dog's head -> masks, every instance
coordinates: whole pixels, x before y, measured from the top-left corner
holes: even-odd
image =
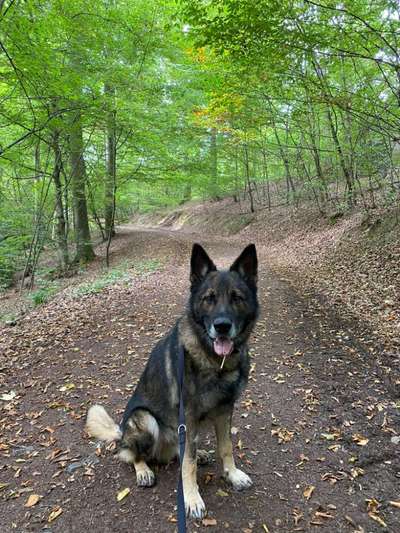
[[[198,336],[208,352],[220,357],[228,356],[246,341],[253,327],[258,314],[257,287],[257,257],[255,244],[248,245],[233,263],[228,271],[218,271],[215,265],[202,247],[195,243],[192,250],[190,282],[191,280],[190,316]]]

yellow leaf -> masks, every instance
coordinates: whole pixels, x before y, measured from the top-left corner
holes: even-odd
[[[38,503],[40,499],[40,496],[36,494],[31,494],[28,498],[28,499],[24,506],[27,507],[32,507]]]
[[[269,531],[268,527],[264,524],[263,523],[263,528],[266,533],[269,533]]]
[[[354,480],[355,479],[359,476],[364,475],[365,471],[361,468],[359,467],[355,467],[351,469],[351,476]]]
[[[309,486],[304,490],[303,495],[306,499],[308,501],[311,497],[315,489],[315,487],[313,486]]]
[[[335,440],[335,439],[337,435],[332,433],[321,433],[321,437],[327,440]]]
[[[66,383],[65,385],[59,388],[59,391],[64,392],[70,390],[77,388],[76,387],[74,383]]]
[[[216,493],[217,496],[226,497],[230,496],[229,495],[229,494],[221,489],[218,489]]]
[[[56,507],[50,514],[48,518],[48,521],[49,523],[53,521],[59,517],[62,514],[63,510],[61,507]]]
[[[381,526],[386,528],[387,526],[387,525],[381,517],[376,514],[372,513],[374,512],[369,512],[368,515],[369,517],[381,525]]]
[[[294,434],[294,432],[282,427],[280,427],[275,430],[276,429],[270,431],[272,436],[276,436],[278,437],[278,441],[281,445],[281,443],[286,443],[290,442],[293,438]]]
[[[380,506],[379,502],[374,498],[370,499],[366,499],[367,507],[367,511],[370,512],[375,513],[379,510],[378,509]]]
[[[127,487],[117,493],[117,501],[120,501],[124,499],[130,492],[130,488],[128,487]]]
[[[358,445],[361,446],[365,446],[369,441],[369,439],[360,434],[355,434],[352,436],[352,440]]]

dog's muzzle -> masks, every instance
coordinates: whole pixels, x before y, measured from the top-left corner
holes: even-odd
[[[215,353],[221,357],[225,357],[231,354],[234,348],[234,343],[232,339],[235,329],[233,324],[231,320],[224,317],[220,317],[215,319],[211,327],[210,336],[213,340],[213,348]]]

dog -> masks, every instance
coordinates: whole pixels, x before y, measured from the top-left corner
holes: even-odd
[[[117,441],[117,453],[120,460],[135,465],[137,486],[146,487],[155,484],[155,476],[148,463],[152,462],[167,463],[178,455],[178,411],[179,405],[178,358],[179,349],[183,346],[185,358],[183,395],[187,430],[185,452],[182,467],[183,490],[187,515],[200,520],[207,512],[197,484],[197,461],[207,459],[207,452],[197,450],[199,426],[209,420],[214,426],[216,431],[218,455],[222,462],[224,477],[237,491],[252,486],[252,480],[248,475],[236,467],[231,439],[231,421],[234,404],[247,384],[249,371],[248,340],[257,320],[259,309],[257,294],[257,257],[255,244],[248,245],[227,271],[219,271],[200,244],[194,244],[192,249],[190,279],[190,297],[184,313],[172,329],[155,347],[151,353],[144,371],[133,394],[126,407],[121,423],[116,424],[101,405],[93,405],[88,412],[86,427],[90,435],[104,441]]]

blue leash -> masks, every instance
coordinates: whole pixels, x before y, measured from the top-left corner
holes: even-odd
[[[179,456],[180,466],[177,494],[177,505],[178,527],[178,533],[186,533],[186,515],[182,475],[182,467],[185,450],[186,430],[183,394],[184,371],[185,355],[183,346],[180,346],[178,356],[178,372],[179,394],[179,404],[178,427]]]

